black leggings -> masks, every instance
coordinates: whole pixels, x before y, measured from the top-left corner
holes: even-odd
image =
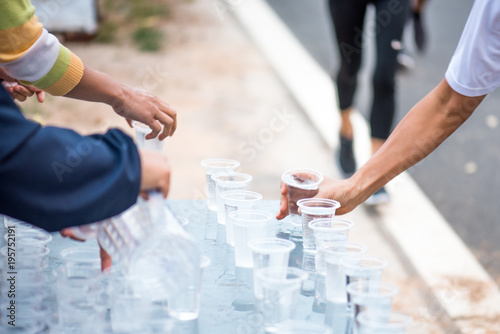
[[[375,33],[376,41],[376,63],[373,78],[373,99],[370,117],[371,138],[386,139],[390,133],[395,111],[395,75],[397,67],[398,43],[400,43],[409,8],[409,0],[329,0],[330,12],[334,25],[341,62],[336,82],[337,82],[340,109],[344,110],[352,106],[357,83],[357,75],[361,65],[362,52],[366,45],[366,37],[371,38]],[[370,27],[369,31],[363,31],[366,9],[369,3],[374,3],[376,11],[375,27]]]

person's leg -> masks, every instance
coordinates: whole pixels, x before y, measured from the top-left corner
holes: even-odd
[[[329,7],[335,33],[340,59],[340,66],[337,74],[336,81],[337,86],[341,119],[340,132],[340,166],[345,174],[349,174],[354,172],[356,168],[352,146],[353,132],[353,128],[350,119],[350,115],[352,111],[354,95],[357,87],[357,75],[361,66],[361,58],[363,46],[363,29],[365,13],[366,13],[367,0],[329,0]]]
[[[373,77],[373,100],[370,118],[372,153],[375,153],[383,144],[389,135],[391,131],[395,110],[395,78],[397,66],[397,58],[401,43],[402,35],[407,18],[409,7],[409,0],[375,0],[374,2],[376,9],[376,43],[377,49],[375,69]],[[383,187],[364,203],[372,205],[388,202],[389,198],[387,193]]]
[[[390,134],[395,111],[395,78],[397,66],[398,45],[400,45],[403,31],[409,8],[409,0],[379,0],[375,1],[376,11],[376,38],[377,54],[374,74],[373,77],[373,100],[370,120],[373,154],[377,151]]]

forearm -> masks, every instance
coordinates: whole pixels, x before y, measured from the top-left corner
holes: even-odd
[[[357,201],[361,203],[377,190],[392,179],[427,156],[433,151],[461,125],[472,113],[484,98],[484,96],[476,97],[467,97],[459,94],[452,90],[444,79],[440,84],[423,99],[413,107],[396,128],[381,149],[351,178],[352,190]]]
[[[125,99],[125,86],[105,73],[93,69],[85,65],[83,75],[80,81],[71,91],[64,95],[66,97],[93,102],[100,102],[105,103],[115,108],[119,106]]]

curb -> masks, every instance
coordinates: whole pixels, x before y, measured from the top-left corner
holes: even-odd
[[[403,173],[389,183],[387,187],[392,199],[392,204],[376,218],[371,218],[383,229],[387,231],[411,263],[413,268],[425,282],[442,308],[462,332],[470,332],[472,320],[487,320],[500,316],[500,289],[475,258],[467,247],[407,173]],[[334,86],[331,79],[320,67],[300,44],[264,0],[245,0],[233,8],[234,15],[267,59],[330,148],[335,148],[338,144],[336,133],[339,126],[339,118]],[[366,122],[360,114],[354,114],[353,119],[354,127],[362,131],[354,130],[356,134],[364,133],[363,137],[356,136],[355,150],[358,161],[366,161],[370,154],[370,146]]]

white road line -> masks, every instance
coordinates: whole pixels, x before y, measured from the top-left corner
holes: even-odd
[[[500,290],[473,255],[407,173],[403,173],[387,186],[393,202],[382,215],[381,220],[410,260],[412,265],[425,281],[450,317],[457,321],[457,325],[465,331],[467,323],[462,325],[461,320],[472,316],[487,317],[500,315]],[[324,139],[333,148],[338,146],[337,133],[339,122],[335,92],[331,79],[319,66],[295,38],[267,4],[262,0],[243,0],[233,9],[237,18],[269,61]],[[370,147],[366,122],[360,114],[354,114],[353,119],[356,133],[355,148],[358,161],[365,161],[370,152]],[[473,296],[472,290],[480,289],[480,296]],[[366,135],[358,137],[361,132]]]

